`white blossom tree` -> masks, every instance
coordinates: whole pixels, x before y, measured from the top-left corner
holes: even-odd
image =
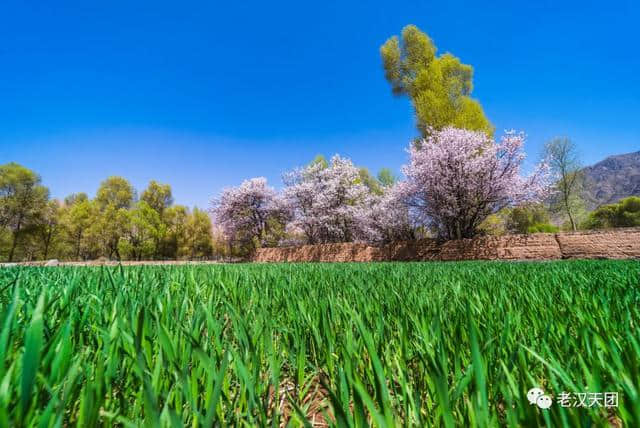
[[[385,243],[396,241],[401,241],[412,240],[416,238],[416,227],[410,214],[410,210],[405,201],[404,183],[400,182],[385,188],[383,195],[371,195],[369,199],[368,208],[361,211],[364,217],[359,220],[361,225],[360,230],[363,234],[363,240],[370,242]]]
[[[319,243],[348,242],[361,239],[365,235],[363,219],[369,206],[370,191],[362,182],[359,169],[348,159],[335,155],[328,164],[316,162],[304,168],[297,169],[284,176],[285,185],[284,198],[293,213],[292,228],[302,231],[308,243],[313,244]]]
[[[523,177],[520,170],[525,156],[523,152],[524,134],[509,131],[497,143],[484,133],[448,127],[433,133],[419,144],[414,144],[409,147],[410,162],[402,169],[408,180],[400,186],[405,201],[420,221],[437,232],[441,239],[471,238],[477,234],[480,223],[488,216],[505,207],[525,202],[536,202],[546,196],[549,187],[548,165],[544,162],[538,165],[529,177]]]
[[[273,235],[283,230],[290,214],[287,206],[274,189],[267,185],[267,181],[263,176],[244,181],[240,186],[228,188],[223,191],[220,197],[212,202],[211,212],[217,226],[221,227],[225,236],[232,244],[249,245],[265,245],[272,244],[275,239]]]

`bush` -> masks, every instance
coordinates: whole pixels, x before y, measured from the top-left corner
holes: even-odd
[[[591,212],[582,227],[588,229],[610,228],[623,227],[629,227],[640,226],[640,197],[634,196],[621,199],[618,203],[604,205]]]
[[[532,225],[527,228],[527,233],[555,233],[559,231],[558,227],[549,223],[539,223]]]
[[[506,213],[506,227],[509,233],[518,233],[522,234],[543,232],[548,233],[558,232],[558,228],[550,223],[550,218],[548,210],[541,204],[524,204],[513,208]]]

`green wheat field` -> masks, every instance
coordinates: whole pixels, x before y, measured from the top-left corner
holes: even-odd
[[[640,426],[640,261],[560,261],[531,263],[485,262],[333,264],[258,264],[114,267],[0,268],[0,427],[135,426],[357,426]],[[526,400],[527,391],[536,385],[555,398],[562,392],[619,392],[618,407],[565,408],[556,404],[544,411]]]

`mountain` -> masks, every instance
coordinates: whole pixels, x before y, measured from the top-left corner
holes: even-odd
[[[583,195],[587,206],[587,210],[591,210],[600,205],[617,202],[620,199],[633,195],[640,196],[640,151],[632,153],[611,156],[593,165],[583,169],[585,176],[585,191]]]

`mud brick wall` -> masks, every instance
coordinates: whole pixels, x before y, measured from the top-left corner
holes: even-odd
[[[255,262],[346,262],[435,260],[448,261],[471,260],[551,260],[558,259],[631,258],[640,259],[640,228],[626,228],[613,230],[570,233],[492,236],[450,241],[440,244],[433,240],[428,239],[406,242],[398,242],[383,246],[371,246],[360,243],[351,243],[308,245],[296,247],[258,249],[254,257]]]
[[[563,258],[578,259],[624,259],[631,258],[640,259],[640,228],[630,228],[626,229],[611,230],[604,232],[580,232],[557,234],[557,237]]]

